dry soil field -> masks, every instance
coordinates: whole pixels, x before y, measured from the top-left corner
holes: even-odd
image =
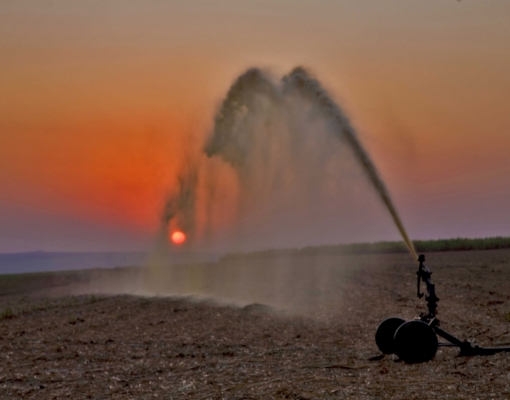
[[[510,398],[510,353],[481,357],[458,357],[456,348],[440,348],[432,362],[408,366],[393,356],[381,356],[374,342],[374,333],[380,321],[393,315],[411,319],[426,307],[423,300],[416,299],[416,268],[405,254],[377,256],[359,256],[290,260],[277,286],[271,271],[277,270],[270,260],[256,260],[232,272],[237,266],[201,266],[193,269],[195,290],[202,298],[190,297],[169,296],[174,289],[189,283],[182,277],[183,269],[158,275],[159,296],[106,294],[129,289],[130,280],[140,280],[139,271],[119,270],[86,273],[79,276],[62,274],[0,278],[0,398],[96,398],[230,399],[423,398]],[[489,345],[510,344],[510,250],[427,253],[427,266],[431,269],[440,301],[439,310],[443,328],[458,336]],[[204,300],[207,296],[222,297],[222,302]],[[306,270],[309,264],[314,264],[313,273]],[[213,283],[215,275],[223,278]],[[288,288],[285,294],[275,292]]]

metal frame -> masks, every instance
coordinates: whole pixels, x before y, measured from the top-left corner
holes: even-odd
[[[437,335],[448,341],[448,343],[439,343],[439,346],[451,346],[460,348],[460,355],[464,356],[485,355],[492,355],[499,352],[510,352],[510,347],[481,347],[473,344],[466,340],[462,341],[445,331],[439,328],[440,322],[436,317],[437,309],[437,304],[439,300],[435,292],[435,286],[431,280],[431,276],[432,272],[424,265],[425,255],[420,255],[418,259],[419,264],[419,268],[417,272],[417,294],[418,298],[422,298],[425,294],[420,292],[420,284],[422,280],[425,283],[427,291],[425,298],[427,302],[428,314],[424,315],[420,315],[420,320],[428,324]]]

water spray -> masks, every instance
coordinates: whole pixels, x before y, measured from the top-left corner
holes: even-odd
[[[162,253],[165,255],[169,237],[175,246],[184,238],[179,235],[175,236],[177,230],[186,235],[186,241],[190,246],[204,232],[213,232],[209,225],[215,208],[211,206],[213,201],[223,202],[225,198],[204,195],[205,189],[219,186],[219,177],[211,173],[211,166],[219,165],[233,173],[238,196],[232,204],[231,211],[237,224],[238,232],[242,232],[243,223],[250,225],[250,213],[261,211],[257,207],[275,207],[268,210],[295,211],[289,206],[301,201],[300,207],[307,207],[316,196],[329,195],[329,177],[341,186],[342,173],[360,173],[389,212],[413,259],[418,259],[415,250],[389,193],[374,164],[342,109],[331,97],[318,80],[310,75],[304,68],[297,67],[278,81],[272,76],[257,68],[249,69],[236,78],[226,94],[215,116],[212,130],[200,154],[186,156],[175,186],[166,201],[162,221],[164,236]],[[351,170],[343,170],[351,161],[355,167]],[[335,197],[335,207],[343,200]],[[262,209],[263,214],[269,214],[267,209]],[[345,193],[350,193],[351,186]]]
[[[359,140],[355,131],[342,111],[334,101],[329,96],[317,80],[312,78],[305,69],[298,67],[293,70],[288,76],[284,78],[286,90],[290,92],[295,91],[318,107],[323,116],[333,124],[335,132],[339,138],[345,138],[353,151],[355,156],[362,166],[368,178],[388,210],[404,241],[411,255],[415,260],[418,259],[414,246],[405,229],[402,221],[384,183],[371,159]]]
[[[407,322],[403,319],[394,317],[384,320],[377,329],[375,338],[378,348],[385,354],[397,354],[400,359],[407,363],[418,363],[430,361],[436,354],[438,347],[460,347],[460,356],[491,355],[501,352],[510,352],[510,347],[480,347],[466,340],[462,341],[440,328],[440,320],[436,317],[437,311],[437,304],[439,300],[435,291],[435,286],[431,280],[432,273],[425,265],[425,255],[420,255],[418,259],[419,266],[417,273],[417,297],[426,299],[428,312],[420,314],[418,318]],[[427,294],[421,293],[421,282],[425,283]],[[448,342],[438,342],[438,336],[446,340]]]
[[[275,114],[290,114],[289,110],[296,98],[311,108],[310,116],[326,123],[329,132],[339,140],[345,141],[381,200],[389,212],[413,259],[417,260],[417,254],[387,189],[370,157],[359,140],[356,132],[341,109],[332,99],[317,79],[313,78],[303,67],[297,67],[281,79],[281,83],[275,83],[261,70],[254,68],[248,70],[237,78],[229,90],[216,116],[213,131],[205,148],[205,152],[208,157],[219,157],[233,167],[243,177],[249,174],[249,165],[254,149],[260,148],[261,135],[257,129],[249,129],[254,120],[265,127],[279,121]]]

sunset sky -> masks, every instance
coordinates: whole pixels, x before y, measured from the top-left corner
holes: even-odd
[[[201,144],[211,130],[214,114],[232,81],[248,67],[259,66],[283,75],[296,65],[305,65],[319,78],[335,100],[343,106],[387,184],[412,239],[510,235],[510,1],[430,0],[426,1],[362,0],[205,0],[199,1],[67,0],[37,1],[1,0],[0,13],[0,252],[141,250],[152,246],[167,192],[171,191],[187,149]],[[384,227],[354,240],[395,240],[399,237],[388,216],[377,222]],[[324,234],[309,239],[310,244],[335,243],[337,238],[328,226]],[[297,244],[307,242],[305,230]]]

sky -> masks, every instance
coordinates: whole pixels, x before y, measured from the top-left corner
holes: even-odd
[[[115,251],[149,249],[158,230],[166,196],[176,185],[178,172],[187,151],[200,145],[212,128],[214,115],[233,80],[248,67],[258,66],[282,75],[298,64],[308,67],[345,111],[380,171],[413,240],[458,237],[510,236],[510,41],[510,4],[507,0],[468,1],[430,0],[426,2],[386,0],[318,1],[293,0],[79,1],[1,1],[0,10],[0,252],[43,251]],[[344,241],[398,239],[398,233],[386,215],[364,236],[359,228],[356,235],[338,234],[326,216],[321,216],[312,235],[303,230],[297,242],[283,241],[280,245],[329,244]]]

